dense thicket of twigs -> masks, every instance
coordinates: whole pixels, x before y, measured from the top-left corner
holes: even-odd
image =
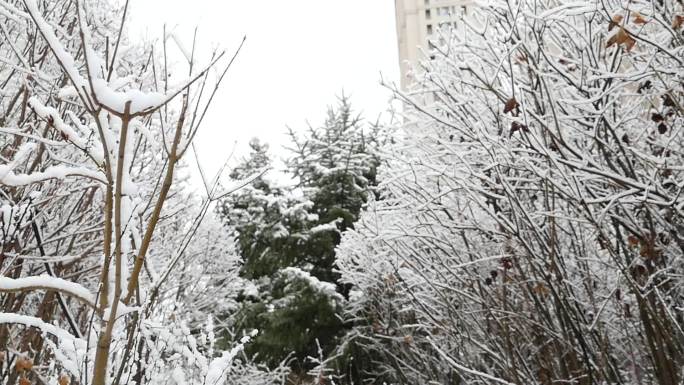
[[[683,10],[681,1],[493,1],[469,13],[454,31],[442,31],[435,43],[434,60],[426,64],[411,92],[396,92],[406,105],[405,139],[391,149],[389,164],[380,170],[384,199],[372,204],[354,230],[346,233],[337,253],[343,282],[354,285],[348,315],[359,325],[348,335],[345,349],[357,349],[363,364],[359,375],[370,383],[441,384],[678,384],[684,381],[684,133],[684,63]]]
[[[0,9],[0,227],[0,384],[92,383],[96,384],[217,383],[227,376],[244,383],[269,383],[282,377],[282,370],[264,371],[242,359],[235,360],[241,345],[229,352],[214,352],[211,312],[224,310],[231,302],[216,300],[235,291],[236,262],[231,243],[216,220],[203,221],[211,202],[225,193],[216,181],[206,181],[206,195],[202,200],[190,197],[182,181],[175,177],[217,88],[232,59],[218,52],[199,67],[194,50],[188,53],[186,80],[176,84],[169,83],[167,56],[167,35],[155,47],[127,39],[125,21],[128,3],[115,6],[104,0],[74,1],[1,0]],[[223,280],[211,280],[208,272],[222,275]]]

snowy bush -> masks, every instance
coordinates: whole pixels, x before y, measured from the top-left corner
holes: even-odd
[[[372,383],[515,384],[676,384],[684,380],[684,216],[683,137],[684,65],[683,8],[679,1],[491,1],[477,3],[455,30],[442,31],[432,53],[436,59],[424,63],[413,89],[395,94],[405,103],[404,139],[390,149],[392,161],[380,170],[383,199],[370,205],[355,228],[347,232],[336,252],[343,283],[354,285],[347,317],[356,323],[341,349],[359,349],[356,372],[342,371],[340,378]]]
[[[0,1],[0,134],[0,323],[0,382],[4,384],[56,383],[137,384],[220,384],[228,378],[241,382],[267,384],[285,376],[283,367],[269,372],[250,363],[240,351],[251,336],[246,336],[225,352],[214,352],[213,322],[206,318],[207,308],[218,308],[212,300],[237,292],[237,269],[230,239],[215,239],[224,229],[217,221],[203,221],[213,201],[226,193],[215,180],[206,182],[206,197],[193,199],[177,174],[214,94],[232,59],[218,51],[200,68],[194,52],[188,53],[187,79],[172,85],[166,59],[166,35],[156,48],[131,41],[125,34],[126,3],[119,8],[106,1]]]

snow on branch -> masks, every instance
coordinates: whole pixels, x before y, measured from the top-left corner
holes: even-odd
[[[96,63],[100,61],[89,43],[90,37],[85,21],[82,16],[80,24],[89,75],[87,80],[80,74],[73,56],[69,53],[56,36],[52,28],[42,16],[35,0],[24,0],[27,9],[35,23],[62,67],[74,85],[76,91],[83,101],[93,101],[99,106],[91,106],[96,108],[101,107],[113,114],[120,116],[126,115],[137,116],[151,113],[166,104],[202,77],[225,55],[222,51],[202,70],[167,93],[153,92],[147,92],[134,88],[124,91],[117,91],[99,72]],[[89,90],[89,94],[84,94],[82,90]],[[78,5],[80,14],[83,6]],[[130,104],[129,109],[125,109],[127,104]]]
[[[76,298],[93,308],[97,308],[96,300],[96,296],[83,286],[79,284],[59,278],[45,275],[26,277],[15,279],[7,277],[0,277],[0,292],[15,292],[37,290],[53,290]],[[136,310],[136,308],[127,307],[123,304],[119,304],[117,314],[117,318]]]
[[[31,97],[28,101],[29,106],[35,111],[37,115],[46,120],[50,125],[56,129],[68,140],[76,146],[87,153],[98,165],[102,165],[104,161],[104,154],[101,146],[91,143],[86,139],[81,138],[74,129],[64,122],[56,108],[48,107],[41,103],[37,97]],[[95,149],[91,147],[96,146]]]
[[[74,58],[65,48],[61,43],[55,34],[53,29],[42,16],[38,9],[37,0],[23,0],[29,14],[35,23],[42,36],[43,36],[62,67],[69,77],[80,96],[83,98],[81,91],[87,87],[88,83],[86,79],[82,76],[76,67]]]
[[[74,336],[65,330],[54,325],[44,322],[40,318],[4,312],[0,314],[0,324],[19,324],[24,326],[38,329],[42,332],[56,337],[58,341],[57,345],[47,340],[48,344],[53,346],[54,350],[55,356],[63,367],[74,375],[78,375],[80,371],[78,361],[87,354],[87,342]]]
[[[234,357],[244,349],[244,345],[249,342],[249,340],[255,336],[258,332],[257,330],[253,330],[251,334],[243,337],[237,345],[228,351],[224,351],[220,357],[214,359],[210,362],[204,382],[204,385],[216,385],[224,383],[226,379],[226,375],[229,373]]]
[[[339,229],[337,225],[343,221],[343,219],[342,218],[338,218],[330,222],[322,224],[313,227],[308,231],[312,234],[316,234],[317,233],[330,231],[339,232]]]
[[[15,173],[14,170],[20,162],[26,159],[29,155],[37,146],[35,143],[25,143],[18,150],[13,160],[6,164],[0,166],[0,183],[10,186],[20,186],[55,179],[63,179],[73,176],[87,177],[104,183],[105,181],[101,172],[91,170],[85,167],[72,167],[64,165],[57,165],[48,167],[42,171],[29,174]]]

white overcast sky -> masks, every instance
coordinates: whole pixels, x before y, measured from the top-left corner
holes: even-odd
[[[245,154],[248,140],[255,135],[269,142],[277,156],[283,153],[277,148],[286,143],[286,126],[303,130],[309,121],[312,125],[320,124],[324,118],[326,107],[334,103],[341,92],[351,96],[352,103],[368,120],[374,120],[387,109],[391,94],[379,84],[381,77],[389,81],[398,81],[399,72],[393,0],[131,0],[130,35],[140,34],[160,38],[163,25],[175,30],[189,48],[195,26],[199,27],[198,39],[205,47],[218,46],[232,52],[245,34],[247,40],[219,93],[196,142],[202,164],[209,171],[215,171],[237,141],[238,153]]]

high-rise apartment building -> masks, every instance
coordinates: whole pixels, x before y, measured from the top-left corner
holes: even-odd
[[[396,21],[399,52],[401,80],[401,85],[404,89],[413,81],[408,76],[410,67],[417,68],[419,61],[425,59],[425,54],[430,52],[430,40],[443,24],[448,23],[457,28],[461,13],[467,12],[472,0],[395,0]]]

